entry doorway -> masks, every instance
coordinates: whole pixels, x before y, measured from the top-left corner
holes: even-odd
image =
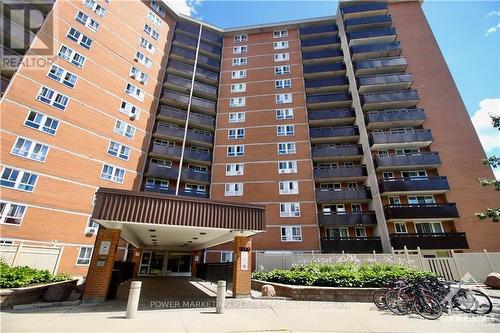
[[[140,263],[139,276],[191,276],[191,262],[192,258],[190,253],[184,253],[165,251],[161,251],[143,250]]]

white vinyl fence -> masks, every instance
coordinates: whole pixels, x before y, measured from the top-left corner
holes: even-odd
[[[27,266],[38,269],[45,269],[54,274],[56,273],[63,250],[63,246],[50,245],[50,244],[34,242],[18,242],[20,243],[6,244],[0,244],[0,260],[4,261],[10,266]]]
[[[452,253],[452,257],[424,258],[419,250],[417,255],[408,252],[396,254],[325,254],[310,252],[296,253],[292,253],[288,251],[278,252],[255,252],[256,270],[269,271],[275,269],[290,269],[293,265],[315,262],[333,263],[343,261],[390,263],[396,263],[406,265],[414,268],[433,272],[449,280],[459,280],[463,279],[467,282],[484,282],[488,274],[492,272],[500,272],[500,252],[489,253],[485,251],[480,253]]]

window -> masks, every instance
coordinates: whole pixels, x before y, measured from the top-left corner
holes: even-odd
[[[139,119],[140,111],[140,109],[130,103],[126,102],[127,101],[122,101],[122,102],[119,109],[120,112],[125,114],[130,117],[136,119],[136,118]]]
[[[295,134],[294,129],[294,125],[280,125],[278,126],[277,127],[277,136],[292,136]]]
[[[356,227],[355,229],[355,233],[356,237],[366,237],[366,231],[365,227]]]
[[[53,79],[67,86],[68,87],[73,88],[75,85],[77,80],[77,76],[69,72],[58,66],[54,65],[52,65],[52,66],[48,73],[48,77]]]
[[[285,49],[289,48],[289,42],[287,41],[278,41],[280,42],[275,42],[274,41],[273,46],[275,50],[278,49]]]
[[[355,188],[359,187],[358,186],[358,183],[356,182],[348,182],[347,184],[347,188],[352,188],[350,189]]]
[[[242,196],[243,194],[243,183],[229,183],[225,184],[225,196]]]
[[[231,84],[231,91],[232,93],[237,92],[245,92],[246,90],[246,83],[239,83],[235,84]]]
[[[295,142],[287,142],[285,143],[278,143],[278,154],[282,155],[285,154],[295,154],[296,152],[296,147]]]
[[[232,77],[232,79],[237,79],[246,78],[246,70],[241,70],[237,71],[232,71],[231,75]]]
[[[284,242],[297,242],[302,241],[302,237],[301,226],[281,226],[281,241]]]
[[[67,33],[67,37],[87,49],[90,49],[93,40],[74,28],[72,26]]]
[[[323,191],[332,191],[330,190],[338,191],[342,190],[341,183],[321,183],[320,186],[320,190]],[[345,212],[345,209],[344,210]]]
[[[171,168],[172,166],[172,162],[173,161],[167,160],[152,158],[151,161],[152,164],[154,164],[159,167],[164,168]]]
[[[154,39],[157,40],[158,40],[159,36],[159,33],[152,28],[152,27],[147,24],[145,24],[144,27],[144,32]]]
[[[23,218],[26,211],[27,207],[23,205],[7,202],[2,200],[0,203],[0,224],[19,225],[21,224]]]
[[[154,45],[145,39],[146,38],[140,37],[139,40],[139,45],[147,50],[152,54],[154,54],[155,50],[155,49]]]
[[[275,62],[288,61],[289,59],[289,53],[277,53],[279,54],[274,54],[274,60]]]
[[[273,37],[276,38],[288,37],[288,31],[286,30],[279,30],[277,31],[273,31]]]
[[[238,112],[236,113],[229,113],[229,123],[234,123],[245,122],[245,113],[243,112]]]
[[[223,263],[232,262],[233,260],[233,252],[226,251],[222,251],[221,253],[220,262]]]
[[[383,172],[382,177],[385,179],[390,179],[394,178],[394,173],[392,172]]]
[[[123,183],[125,174],[125,170],[111,165],[105,164],[104,163],[101,173],[100,177],[103,179],[109,180],[118,183]]]
[[[244,97],[239,97],[235,98],[230,98],[230,107],[241,107],[245,106],[246,102],[246,98]]]
[[[79,68],[83,68],[84,63],[85,61],[85,57],[81,55],[72,49],[64,45],[61,45],[58,55],[60,57],[66,61],[78,67]]]
[[[278,170],[279,174],[296,173],[297,173],[297,161],[279,161],[278,164]]]
[[[349,237],[349,235],[348,228],[344,227],[341,227],[337,228],[328,228],[326,229],[326,233],[328,238],[342,238]]]
[[[247,58],[245,57],[241,57],[243,58],[233,58],[232,61],[232,66],[242,66],[247,65]]]
[[[234,41],[235,43],[246,42],[248,40],[248,36],[247,34],[243,34],[241,35],[235,35],[234,37]]]
[[[136,129],[131,125],[130,125],[125,122],[118,120],[117,120],[115,124],[114,131],[116,133],[132,139],[134,138]]]
[[[291,73],[290,65],[285,65],[283,66],[276,66],[275,69],[275,75],[286,75]]]
[[[131,96],[140,101],[143,101],[144,99],[144,91],[143,91],[137,87],[129,83],[128,82],[125,89],[125,93]]]
[[[244,146],[242,145],[236,145],[234,146],[228,146],[227,149],[227,156],[230,157],[243,156],[244,154]]]
[[[275,88],[278,89],[291,88],[292,84],[290,79],[286,79],[282,80],[276,80],[275,83]]]
[[[228,132],[228,138],[231,139],[243,139],[245,135],[245,131],[244,128],[238,128],[236,129],[229,129]]]
[[[130,73],[130,77],[134,79],[139,81],[142,84],[146,84],[148,80],[148,76],[144,73],[134,66],[132,66]]]
[[[298,203],[280,203],[280,217],[300,217],[300,204]]]
[[[238,54],[247,53],[248,47],[245,45],[240,45],[242,46],[237,46],[233,47],[233,54]]]
[[[276,119],[282,120],[285,119],[293,119],[294,116],[293,109],[277,109],[276,112]]]
[[[4,167],[1,175],[0,186],[5,187],[16,189],[18,190],[31,192],[34,190],[38,175],[29,172],[7,167]]]
[[[418,148],[409,148],[405,149],[395,149],[395,154],[398,155],[419,155],[420,151],[420,149]]]
[[[408,196],[408,204],[430,204],[435,203],[434,197],[431,195],[427,195],[425,196]]]
[[[388,199],[390,205],[401,205],[401,201],[399,196],[389,196]]]
[[[229,164],[226,164],[226,176],[234,176],[243,175],[244,173],[244,164],[242,163],[233,163]]]
[[[444,233],[444,230],[442,226],[441,222],[415,222],[415,228],[417,233]]]
[[[146,179],[145,188],[148,189],[164,190],[168,190],[169,186],[169,182],[167,180],[163,180],[151,178],[148,178]]]
[[[191,171],[199,173],[208,173],[208,167],[204,166],[197,165],[191,164],[188,165],[188,170]]]
[[[394,222],[394,228],[396,233],[407,233],[407,230],[405,222]]]
[[[149,20],[159,27],[162,27],[162,20],[153,13],[150,11],[149,10],[147,16],[148,20]]]
[[[44,162],[49,151],[49,147],[40,143],[23,138],[18,137],[12,149],[11,153],[18,156],[41,162]]]
[[[362,207],[361,204],[351,204],[351,211],[354,212],[360,212],[362,211]]]
[[[276,97],[276,104],[283,104],[292,103],[292,94],[290,93],[287,93],[283,94],[277,94]]]
[[[423,180],[428,179],[427,174],[428,173],[424,170],[420,170],[416,171],[403,171],[401,172],[401,176],[404,178],[408,178],[412,180]]]
[[[298,194],[299,192],[298,181],[280,181],[279,184],[279,194]]]
[[[153,8],[160,16],[165,17],[166,12],[164,8],[159,5],[158,1],[151,1],[151,5],[150,3],[151,8]]]
[[[55,107],[61,110],[65,110],[66,107],[68,103],[69,99],[68,97],[56,91],[46,87],[42,86],[40,90],[36,99],[44,103]]]
[[[90,235],[88,234],[93,235],[97,234],[99,226],[95,221],[90,218],[88,218],[88,219],[85,230],[85,234]]]
[[[30,111],[26,120],[24,124],[29,127],[51,135],[55,135],[59,124],[59,121],[42,113],[34,111]]]
[[[88,265],[90,264],[93,248],[91,247],[80,247],[76,263],[78,265]]]
[[[95,32],[97,32],[100,26],[100,24],[96,21],[87,15],[80,11],[78,11],[77,16],[76,14],[75,20],[86,26],[86,27]]]
[[[153,67],[152,66],[152,61],[148,58],[142,53],[139,51],[137,51],[134,59],[138,62],[149,68]]]
[[[93,11],[99,16],[104,16],[106,9],[99,5],[96,0],[83,0],[83,4],[87,7]]]
[[[128,160],[130,153],[131,149],[130,148],[119,143],[118,142],[110,141],[107,153],[112,156],[114,156],[124,160]]]
[[[378,150],[377,153],[378,156],[383,157],[387,156],[389,155],[387,150]]]
[[[191,192],[204,193],[206,192],[206,188],[205,185],[190,184],[186,184],[185,187],[185,192]]]

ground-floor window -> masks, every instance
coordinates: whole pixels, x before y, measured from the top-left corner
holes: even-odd
[[[286,242],[302,241],[302,236],[301,227],[299,226],[282,226],[281,229],[281,241]]]
[[[223,263],[232,262],[233,260],[233,252],[227,251],[222,251],[221,253],[220,262]]]
[[[80,247],[78,255],[76,264],[79,265],[89,265],[90,263],[92,252],[93,247]]]

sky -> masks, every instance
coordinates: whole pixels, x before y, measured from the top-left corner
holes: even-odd
[[[470,0],[466,1],[424,0],[423,9],[436,38],[478,134],[487,155],[500,156],[500,131],[492,127],[489,114],[500,114],[500,1],[495,0],[483,1]],[[251,1],[229,0],[220,1],[210,0],[165,0],[177,11],[223,28],[335,15],[338,1],[313,1],[285,0],[275,1],[255,0]],[[495,170],[496,178],[500,180],[500,168]]]

